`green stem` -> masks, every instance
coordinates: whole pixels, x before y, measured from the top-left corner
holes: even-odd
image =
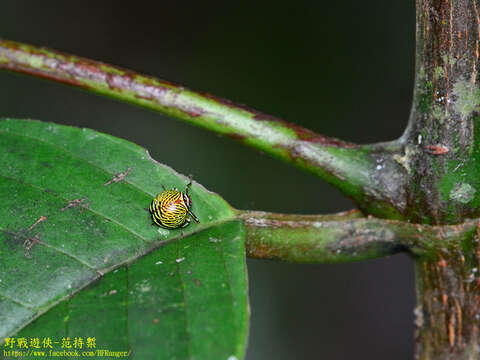
[[[417,224],[400,221],[366,217],[357,211],[352,211],[329,215],[301,215],[279,214],[254,211],[238,211],[238,217],[242,219],[247,228],[246,247],[247,256],[262,259],[271,259],[301,263],[336,263],[358,261],[387,256],[397,253],[407,251],[416,258],[427,259],[434,256],[440,250],[448,249],[464,239],[468,239],[476,232],[478,220],[471,220],[459,225],[434,226]]]
[[[78,87],[160,112],[229,137],[304,169],[329,182],[355,201],[361,210],[381,217],[402,218],[405,211],[405,170],[394,158],[400,154],[402,145],[396,142],[382,145],[360,146],[318,134],[312,131],[217,97],[211,95],[193,91],[178,85],[99,62],[29,45],[4,40],[0,40],[0,68],[44,78]]]

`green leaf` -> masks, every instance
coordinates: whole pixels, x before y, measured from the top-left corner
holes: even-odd
[[[137,359],[242,359],[245,351],[248,311],[244,244],[245,230],[243,224],[235,218],[235,211],[220,197],[194,182],[190,190],[194,212],[200,220],[199,224],[193,222],[182,230],[168,230],[153,226],[147,207],[163,185],[168,188],[176,187],[183,191],[189,179],[152,159],[146,150],[130,142],[87,129],[80,129],[35,121],[5,119],[0,121],[0,197],[3,203],[0,211],[0,344],[8,337],[32,339],[40,338],[40,349],[29,348],[30,351],[51,351],[42,345],[42,341],[49,338],[59,344],[53,344],[54,351],[102,350],[131,352]],[[3,349],[20,350],[17,343],[11,347],[5,341]],[[120,181],[115,182],[119,174],[125,175]],[[80,337],[84,341],[81,349],[79,344]]]

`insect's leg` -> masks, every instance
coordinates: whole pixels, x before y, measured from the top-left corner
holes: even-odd
[[[188,211],[188,212],[192,218],[196,221],[194,222],[200,223],[198,219],[189,208]]]
[[[189,225],[190,224],[190,220],[188,217],[185,222],[181,227],[182,228],[183,228]]]

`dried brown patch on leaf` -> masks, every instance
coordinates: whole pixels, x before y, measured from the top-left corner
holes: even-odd
[[[82,206],[88,208],[90,203],[85,203],[87,204],[82,203],[87,199],[85,198],[81,198],[79,199],[75,199],[69,202],[66,206],[61,209],[61,211],[64,211],[68,209],[73,207]]]
[[[30,257],[30,251],[38,242],[39,244],[39,234],[37,234],[32,238],[30,238],[24,241],[23,246],[25,249],[25,257]]]
[[[48,219],[47,218],[46,216],[41,216],[28,230],[30,231],[34,229],[38,224]]]
[[[121,181],[130,173],[132,169],[129,167],[128,166],[127,170],[121,173],[115,174],[113,178],[102,185],[107,186],[113,183],[117,183]]]

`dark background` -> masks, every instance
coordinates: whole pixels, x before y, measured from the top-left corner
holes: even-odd
[[[414,60],[414,2],[376,0],[296,1],[286,6],[269,0],[260,3],[183,1],[132,2],[110,1],[36,1],[2,0],[0,7],[0,37],[41,45],[122,66],[233,100],[328,135],[359,143],[386,141],[400,136],[408,119],[413,86]],[[251,309],[248,360],[333,359],[412,359],[414,288],[412,261],[404,254],[394,257],[361,263],[337,265],[299,265],[253,260],[248,261]],[[91,128],[130,140],[149,149],[153,157],[185,174],[193,174],[195,180],[221,195],[235,208],[294,213],[330,213],[351,208],[352,204],[333,188],[313,176],[217,135],[161,115],[63,86],[0,71],[0,117],[32,118]]]

